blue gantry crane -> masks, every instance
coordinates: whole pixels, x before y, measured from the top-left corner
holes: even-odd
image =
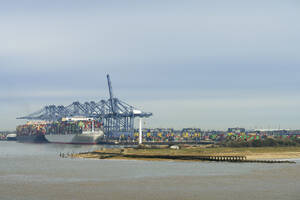
[[[51,121],[58,121],[63,118],[72,117],[84,117],[97,119],[102,121],[104,130],[107,136],[112,136],[118,133],[123,133],[128,134],[133,133],[134,129],[134,120],[136,117],[141,118],[147,118],[153,115],[149,112],[144,112],[128,104],[113,96],[112,86],[109,74],[107,78],[109,93],[109,100],[101,100],[98,102],[91,101],[89,102],[81,103],[77,101],[67,106],[60,105],[58,106],[54,105],[50,105],[46,106],[40,110],[26,116],[17,118],[18,119],[36,120]]]

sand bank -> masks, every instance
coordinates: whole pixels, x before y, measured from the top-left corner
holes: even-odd
[[[233,159],[237,159],[244,160],[238,157],[243,157],[248,160],[267,160],[290,159],[296,159],[300,158],[300,147],[272,148],[213,148],[205,149],[198,147],[194,148],[183,148],[179,150],[163,149],[135,149],[131,148],[125,149],[108,149],[100,150],[92,152],[85,152],[78,154],[73,155],[73,157],[83,158],[106,159],[122,159],[133,160],[131,159],[140,160],[183,160],[194,161],[205,160],[206,157],[215,157],[207,159],[210,160],[223,158],[229,157],[233,157]]]

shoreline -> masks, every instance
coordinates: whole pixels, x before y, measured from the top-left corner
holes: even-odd
[[[219,148],[220,147],[208,148],[194,147],[192,148],[183,148],[179,150],[163,149],[141,149],[127,148],[123,149],[119,148],[98,150],[91,152],[85,152],[71,155],[72,158],[83,158],[106,159],[131,160],[160,161],[164,161],[168,160],[177,161],[220,161],[241,162],[268,161],[272,161],[276,162],[282,159],[286,160],[287,159],[291,160],[294,159],[300,159],[300,147],[277,147],[268,148],[270,147],[256,148],[229,148],[225,147]]]

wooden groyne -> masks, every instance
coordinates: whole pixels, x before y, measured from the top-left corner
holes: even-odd
[[[244,160],[243,162],[254,163],[288,163],[293,164],[297,163],[295,161],[281,160],[246,160],[248,159]]]

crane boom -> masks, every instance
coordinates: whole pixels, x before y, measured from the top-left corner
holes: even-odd
[[[88,118],[100,119],[103,124],[103,128],[107,136],[113,136],[120,133],[125,134],[134,134],[134,121],[136,117],[142,118],[146,118],[152,116],[152,113],[144,112],[120,100],[113,95],[112,85],[109,74],[107,74],[107,80],[109,91],[109,98],[104,100],[103,99],[98,102],[94,102],[94,101],[82,103],[76,101],[69,105],[65,106],[60,106],[50,105],[46,106],[38,111],[23,117],[17,118],[20,119],[36,120],[51,121],[60,121],[64,118],[70,118],[78,116]]]
[[[107,78],[109,91],[110,99],[109,99],[111,106],[112,112],[115,113],[114,105],[113,100],[113,94],[111,82],[109,74],[107,74]]]

